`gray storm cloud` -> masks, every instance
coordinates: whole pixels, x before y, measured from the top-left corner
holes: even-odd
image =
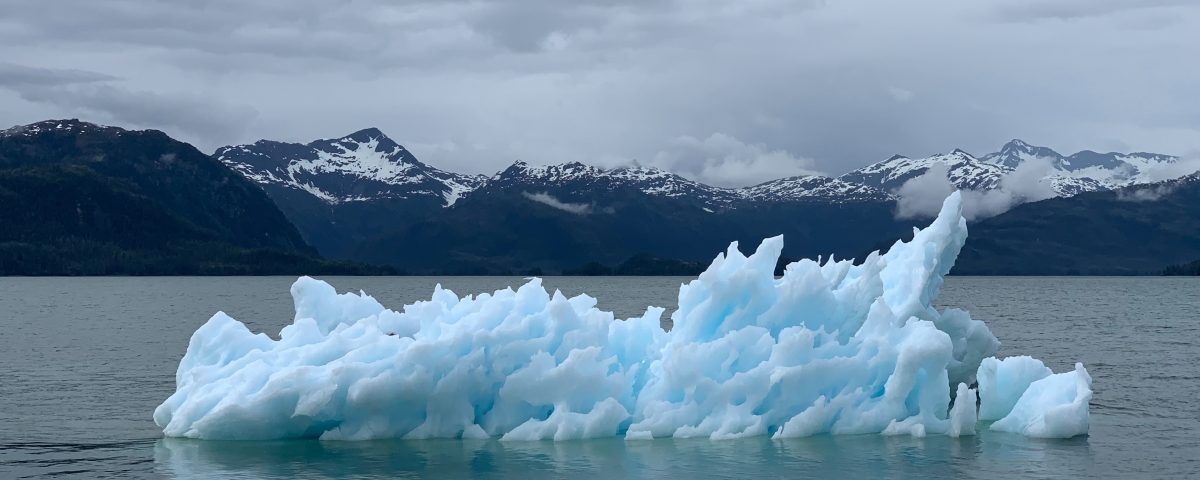
[[[1177,99],[1200,97],[1200,65],[1181,60],[1200,56],[1200,3],[1159,0],[978,1],[916,0],[911,2],[755,0],[744,2],[685,0],[551,2],[546,0],[267,1],[65,0],[42,2],[0,0],[0,124],[13,125],[66,115],[139,128],[159,127],[206,150],[262,138],[309,142],[375,125],[439,168],[491,174],[520,157],[536,165],[578,160],[607,166],[638,160],[670,168],[696,179],[723,185],[749,184],[773,175],[816,171],[836,174],[903,152],[920,156],[958,147],[983,153],[1010,138],[1035,138],[1059,150],[1186,152],[1200,150],[1200,105]]]

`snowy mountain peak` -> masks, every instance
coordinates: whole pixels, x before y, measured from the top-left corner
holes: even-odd
[[[386,137],[386,135],[380,130],[374,127],[370,127],[355,132],[343,137],[343,140],[348,140],[363,141],[375,138]]]
[[[876,201],[881,202],[893,200],[893,196],[877,188],[823,176],[812,175],[788,177],[738,189],[745,198],[766,201],[784,201],[799,200],[822,201],[833,203],[840,203],[858,201]]]
[[[579,199],[602,199],[619,192],[671,198],[693,200],[710,210],[727,207],[728,203],[740,197],[735,191],[705,185],[653,167],[629,166],[607,169],[576,162],[534,167],[530,167],[523,162],[517,162],[491,178],[479,191],[493,191],[502,190],[535,193],[548,193],[562,198]]]
[[[1045,159],[1057,168],[1065,168],[1066,164],[1065,157],[1048,147],[1036,146],[1015,138],[1004,145],[998,152],[985,155],[981,158],[986,162],[1013,168],[1034,159]]]
[[[895,199],[891,195],[877,188],[823,176],[800,176],[784,178],[744,188],[724,188],[707,185],[658,168],[634,164],[608,169],[573,162],[539,167],[514,164],[492,178],[478,193],[484,194],[488,191],[503,190],[551,194],[558,198],[574,201],[589,200],[601,205],[605,198],[619,192],[630,192],[652,197],[667,198],[690,202],[709,212],[716,212],[755,202],[812,202],[835,203],[864,202],[885,202]]]
[[[956,149],[948,153],[913,159],[897,155],[884,161],[869,165],[840,176],[839,180],[867,185],[888,192],[895,192],[907,181],[923,175],[936,165],[942,164],[946,167],[948,180],[959,189],[987,190],[999,187],[1001,179],[1023,166],[1036,162],[1047,162],[1050,171],[1042,174],[1058,196],[1069,196],[1088,191],[1117,188],[1128,185],[1146,183],[1163,176],[1154,172],[1162,166],[1177,163],[1176,157],[1166,155],[1139,153],[1126,154],[1083,151],[1066,157],[1049,148],[1033,145],[1015,138],[1005,144],[1000,150],[977,158],[961,149]]]
[[[554,183],[583,178],[598,176],[602,174],[603,169],[578,162],[572,162],[560,164],[532,167],[524,161],[518,160],[492,178],[494,179],[521,180],[525,181],[534,180]]]
[[[512,177],[525,175],[530,167],[524,160],[516,160],[509,166],[495,174],[492,178],[496,179],[504,177]]]
[[[638,164],[634,164],[614,168],[610,173],[611,175],[620,176],[628,178],[640,178],[645,179],[666,177],[671,176],[678,176],[656,167],[650,166],[645,166]]]
[[[367,128],[339,138],[317,140],[304,145],[260,140],[254,144],[222,147],[213,156],[257,183],[305,191],[326,203],[336,203],[385,199],[431,199],[449,206],[463,194],[482,182],[482,177],[445,172],[422,163],[406,149],[375,128]]]
[[[995,187],[1003,175],[1008,172],[1008,168],[983,162],[961,149],[956,149],[948,153],[938,154],[923,158],[910,158],[897,155],[885,160],[847,173],[837,178],[844,182],[861,184],[887,192],[892,192],[900,188],[904,182],[922,175],[935,165],[944,164],[948,170],[948,177],[958,188],[971,189],[986,189]]]
[[[352,152],[374,152],[394,163],[421,163],[403,147],[376,128],[367,128],[337,139],[317,140],[309,143],[308,146],[334,154],[348,154]]]
[[[76,119],[63,119],[59,120],[47,120],[25,125],[18,125],[4,130],[0,130],[0,136],[33,135],[51,132],[78,133],[86,131],[97,131],[108,130],[119,132],[125,130],[115,127],[104,126]]]
[[[1059,153],[1047,147],[1032,145],[1019,139],[1013,139],[1004,145],[1001,149],[999,153],[1017,153],[1051,157],[1062,157]]]

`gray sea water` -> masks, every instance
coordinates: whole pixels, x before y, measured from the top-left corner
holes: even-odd
[[[165,439],[150,418],[154,408],[174,391],[174,371],[193,331],[219,309],[259,330],[275,334],[293,316],[288,289],[293,277],[170,278],[0,278],[0,479],[51,476],[87,478],[636,478],[1145,478],[1200,477],[1200,278],[948,278],[938,305],[964,308],[985,321],[1002,341],[1001,355],[1030,354],[1060,372],[1082,360],[1094,379],[1090,435],[1066,440],[1039,440],[992,432],[956,439],[941,437],[825,436],[779,441],[762,438],[725,441],[667,439],[627,443],[619,439],[563,442],[426,441],[324,442],[319,441],[223,442]],[[551,277],[544,282],[569,294],[587,292],[620,318],[641,314],[646,305],[672,306],[682,277],[619,278]],[[392,309],[428,296],[437,281],[463,295],[521,283],[520,277],[332,277],[327,279],[340,290],[363,289]]]

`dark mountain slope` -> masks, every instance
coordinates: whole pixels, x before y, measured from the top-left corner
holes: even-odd
[[[1200,258],[1200,173],[1176,180],[1109,191],[1087,192],[1070,198],[1057,198],[1021,205],[1001,215],[980,222],[970,227],[970,237],[954,269],[955,274],[1056,275],[1076,274],[1109,275],[1157,274],[1166,266]]]
[[[0,274],[63,275],[88,274],[185,274],[314,272],[327,268],[349,271],[357,269],[322,262],[260,188],[205,154],[158,131],[131,131],[70,120],[52,120],[0,131],[0,226]]]
[[[367,262],[401,266],[413,272],[482,273],[523,273],[540,270],[549,274],[576,269],[590,262],[615,266],[639,254],[660,259],[707,263],[733,241],[738,241],[744,250],[754,249],[764,237],[785,234],[785,254],[795,258],[834,254],[842,258],[859,255],[883,239],[893,239],[911,229],[911,224],[893,220],[891,203],[831,204],[821,202],[765,204],[753,207],[710,211],[690,197],[649,199],[638,191],[617,189],[600,196],[572,194],[566,190],[534,193],[518,188],[500,188],[468,194],[451,209],[364,244],[355,257]]]

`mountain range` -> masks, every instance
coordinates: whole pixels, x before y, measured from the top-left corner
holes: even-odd
[[[593,261],[612,266],[639,254],[690,262],[706,260],[733,240],[756,243],[764,237],[784,232],[790,240],[790,255],[803,256],[833,253],[844,256],[860,255],[882,238],[894,237],[912,226],[892,219],[892,195],[877,188],[826,177],[792,177],[738,189],[709,186],[657,168],[637,166],[605,169],[576,162],[536,167],[517,161],[490,177],[453,174],[424,164],[376,129],[365,129],[340,138],[299,145],[264,141],[218,149],[214,157],[262,186],[298,226],[308,241],[328,256],[399,266],[414,272],[486,273],[569,270]],[[851,237],[839,232],[862,232]]]
[[[424,271],[484,272],[572,270],[573,263],[593,261],[611,266],[639,254],[701,263],[730,240],[755,242],[762,237],[782,233],[788,238],[786,254],[799,258],[818,255],[857,256],[874,247],[882,246],[920,221],[893,218],[899,188],[940,164],[946,168],[947,180],[957,188],[984,191],[1002,187],[1004,179],[1021,168],[1038,167],[1034,181],[1045,183],[1058,198],[1152,183],[1154,172],[1178,163],[1177,157],[1157,154],[1080,152],[1068,156],[1015,139],[998,151],[977,157],[960,149],[923,158],[895,156],[836,177],[814,176],[789,177],[742,188],[714,187],[654,167],[634,166],[606,169],[575,162],[537,167],[518,161],[490,177],[449,173],[418,161],[413,154],[373,127],[340,138],[301,144],[266,141],[220,148],[213,156],[260,185],[273,197],[310,243],[327,255]]]
[[[1088,191],[1108,190],[1162,180],[1150,174],[1156,169],[1179,162],[1176,156],[1148,153],[1099,153],[1085,150],[1068,156],[1014,139],[998,151],[977,157],[960,149],[923,158],[913,158],[897,155],[833,178],[818,175],[785,178],[739,189],[708,186],[653,167],[635,166],[605,169],[574,162],[533,168],[520,160],[491,177],[446,172],[420,162],[413,154],[373,127],[336,139],[314,141],[307,144],[283,143],[264,140],[253,144],[222,147],[213,156],[269,190],[302,192],[327,205],[398,200],[453,206],[461,198],[478,190],[513,188],[598,192],[632,188],[649,197],[689,197],[700,207],[715,211],[761,202],[818,201],[828,203],[883,202],[894,200],[894,193],[906,182],[924,174],[937,163],[948,167],[948,179],[959,189],[987,190],[998,187],[1002,179],[1022,165],[1041,161],[1047,166],[1041,180],[1051,183],[1056,196],[1069,196]]]
[[[941,167],[953,187],[985,192],[1020,181],[1046,184],[1053,199],[1017,206],[998,216],[973,222],[972,235],[956,273],[1150,273],[1200,257],[1188,242],[1200,239],[1188,228],[1158,228],[1197,224],[1199,202],[1187,203],[1191,177],[1167,178],[1184,164],[1169,154],[1079,152],[1068,156],[1015,139],[993,153],[975,156],[962,150],[920,158],[895,156],[836,177],[808,176],[784,178],[742,188],[713,187],[657,168],[636,165],[607,169],[574,162],[534,167],[519,160],[491,176],[451,173],[425,163],[376,128],[363,129],[346,136],[303,143],[268,141],[222,147],[209,158],[157,131],[130,131],[65,119],[18,127],[0,133],[0,174],[63,158],[56,150],[89,143],[92,150],[75,153],[67,164],[104,172],[137,158],[179,158],[218,168],[226,175],[220,184],[259,192],[225,200],[221,208],[202,198],[180,206],[160,201],[161,191],[137,191],[148,203],[161,202],[166,212],[223,208],[259,212],[252,216],[236,216],[207,224],[191,219],[186,222],[217,233],[232,248],[276,248],[299,255],[386,266],[410,273],[457,274],[653,273],[691,271],[706,263],[732,240],[751,248],[764,237],[784,234],[786,258],[857,257],[889,245],[926,220],[897,217],[900,187]],[[143,181],[138,176],[180,178],[179,172],[146,167],[155,163],[139,160],[136,167],[123,166],[113,182]],[[1116,214],[1142,216],[1138,225],[1114,222],[1103,232],[1110,244],[1088,245],[1086,256],[1080,249],[1093,227],[1107,223]],[[242,235],[263,239],[263,231],[244,232],[219,225],[241,225],[253,217],[252,226],[272,229],[271,239],[289,239],[286,244],[250,244]],[[113,139],[157,137],[166,145],[144,145],[141,152]],[[27,179],[12,181],[25,190],[11,199],[35,198],[40,184]],[[1043,257],[1056,260],[1017,262],[1051,247],[1061,249]],[[200,192],[215,192],[204,176],[196,176]],[[9,184],[0,184],[0,197],[14,191]],[[1101,252],[1126,259],[1102,262]],[[46,215],[71,217],[66,207]],[[95,132],[105,132],[110,143],[97,142]],[[21,143],[32,141],[42,146],[32,151]],[[286,219],[281,226],[267,209]],[[1174,211],[1174,224],[1160,217]],[[26,240],[51,233],[26,234]],[[1145,248],[1145,241],[1162,248]],[[65,178],[61,172],[46,177]]]

